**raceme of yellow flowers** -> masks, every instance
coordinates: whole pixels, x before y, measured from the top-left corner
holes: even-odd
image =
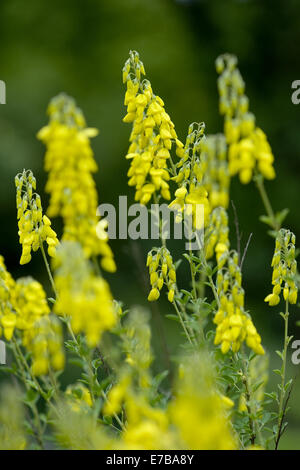
[[[0,337],[2,333],[7,341],[12,340],[15,330],[22,341],[22,344],[31,355],[32,367],[32,371],[33,375],[44,375],[48,373],[50,366],[55,370],[62,370],[64,366],[63,338],[61,326],[55,317],[51,315],[44,290],[40,283],[30,277],[26,278],[21,278],[16,281],[12,278],[5,266],[3,258],[0,256]]]
[[[171,202],[169,206],[176,214],[176,221],[181,222],[184,210],[186,209],[188,215],[192,215],[192,223],[194,228],[199,229],[203,228],[203,222],[205,226],[209,220],[210,206],[207,191],[203,181],[204,173],[206,169],[203,165],[201,151],[201,145],[204,138],[204,123],[192,123],[189,127],[185,145],[179,161],[176,166],[176,174],[171,178],[177,183],[179,187],[175,192],[175,199]],[[198,213],[196,208],[202,205],[204,213]]]
[[[135,187],[135,200],[146,205],[156,193],[161,195],[166,200],[170,199],[168,163],[171,158],[172,143],[175,143],[177,154],[181,155],[183,144],[178,140],[173,123],[164,108],[164,101],[158,96],[154,95],[150,82],[142,77],[146,72],[137,52],[130,52],[130,56],[123,67],[123,80],[127,87],[125,98],[125,104],[127,108],[127,113],[123,120],[127,123],[132,123],[132,131],[130,137],[130,146],[126,158],[132,161],[128,173],[129,180],[128,184]]]
[[[38,138],[44,142],[47,148],[45,159],[45,168],[49,175],[45,190],[50,194],[50,203],[47,213],[50,217],[62,216],[64,224],[63,240],[78,241],[83,246],[86,257],[102,255],[101,265],[106,271],[114,272],[116,268],[112,251],[108,244],[108,237],[104,230],[101,239],[96,232],[98,220],[96,213],[98,205],[98,198],[94,180],[92,175],[97,171],[97,167],[90,144],[90,138],[99,134],[96,128],[87,128],[82,112],[76,105],[73,99],[64,94],[61,94],[51,100],[48,110],[50,118],[49,124],[41,129],[38,134]]]
[[[252,322],[251,317],[246,312],[244,308],[244,291],[242,287],[242,276],[238,261],[238,254],[234,251],[227,254],[226,266],[223,262],[223,267],[219,268],[217,276],[217,289],[219,300],[219,307],[213,322],[217,324],[215,339],[215,345],[221,344],[221,350],[225,355],[230,349],[236,353],[240,348],[242,343],[245,341],[248,347],[258,354],[264,354],[264,350],[261,344],[261,338]]]
[[[229,200],[229,196],[230,176],[228,167],[226,138],[221,134],[214,135],[209,135],[205,138],[201,140],[201,162],[203,177],[203,183],[208,193],[208,196],[211,209],[218,207],[228,208]]]
[[[266,297],[265,300],[271,306],[279,305],[281,290],[283,293],[283,298],[291,304],[297,304],[298,288],[296,282],[297,266],[297,262],[295,258],[295,235],[287,229],[281,229],[278,233],[275,244],[275,249],[272,261],[273,273],[272,280],[273,288],[273,292]]]
[[[47,216],[43,215],[40,196],[35,192],[36,188],[36,181],[30,169],[15,176],[17,213],[19,232],[19,239],[22,246],[22,255],[20,260],[20,264],[27,264],[31,259],[31,250],[36,251],[40,248],[45,240],[48,247],[48,253],[51,257],[55,256],[55,251],[58,241],[56,234],[51,227],[51,222]]]
[[[176,272],[175,267],[173,263],[172,257],[168,249],[164,246],[160,248],[153,248],[148,254],[147,261],[147,265],[149,268],[150,283],[152,288],[149,294],[148,299],[149,301],[153,301],[157,300],[160,296],[160,292],[164,284],[166,284],[168,291],[168,301],[173,302],[175,292],[176,288]]]
[[[216,64],[217,71],[220,75],[218,81],[218,87],[220,98],[220,112],[224,117],[224,131],[229,147],[229,171],[231,175],[239,174],[240,181],[245,184],[249,183],[257,172],[261,174],[267,179],[271,179],[275,178],[275,171],[273,167],[274,158],[271,148],[263,131],[255,125],[255,118],[253,113],[249,112],[249,102],[248,98],[245,94],[245,85],[237,66],[237,58],[229,53],[218,57]]]
[[[83,250],[79,244],[75,242],[65,241],[61,245],[53,262],[55,270],[55,274],[54,278],[58,296],[57,300],[54,307],[54,312],[63,317],[69,317],[71,321],[71,325],[75,334],[81,332],[85,333],[88,345],[93,348],[98,344],[104,331],[113,328],[116,323],[116,315],[112,297],[109,286],[105,280],[100,276],[95,274],[92,268],[90,261],[84,258]]]
[[[206,234],[205,253],[206,259],[210,259],[216,252],[216,257],[218,264],[222,259],[224,254],[228,252],[230,243],[229,241],[229,237],[228,216],[226,210],[220,206],[213,210],[210,216],[209,224],[206,231],[207,235]]]

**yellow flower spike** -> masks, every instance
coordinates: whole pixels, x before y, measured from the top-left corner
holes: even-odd
[[[220,301],[220,307],[214,318],[214,322],[217,326],[214,344],[217,345],[221,344],[221,350],[224,355],[231,349],[234,353],[238,351],[244,341],[256,354],[264,355],[264,350],[261,344],[261,339],[256,330],[249,315],[244,310],[244,292],[241,286],[241,273],[236,252],[232,251],[227,257],[223,265],[219,269],[217,276],[217,282],[216,286]]]
[[[50,194],[50,204],[47,211],[49,217],[61,216],[63,220],[63,240],[76,241],[82,245],[86,257],[101,256],[101,267],[110,272],[117,271],[112,251],[109,246],[107,233],[97,215],[98,197],[93,175],[98,169],[89,140],[98,134],[98,130],[94,128],[87,128],[83,114],[73,99],[64,94],[61,94],[52,99],[48,109],[49,118],[49,124],[38,133],[37,138],[46,145],[45,168],[49,175],[45,190]],[[49,239],[54,238],[50,230],[49,218],[43,219],[45,226],[49,227],[47,235]],[[55,250],[52,242],[48,250],[49,256],[55,256]]]
[[[123,121],[132,124],[132,132],[130,138],[131,143],[126,157],[131,163],[128,173],[129,179],[128,184],[135,187],[135,200],[144,205],[148,204],[156,190],[165,200],[170,200],[168,162],[173,143],[177,151],[183,146],[178,139],[172,121],[164,109],[164,101],[159,97],[154,95],[149,81],[142,78],[144,69],[137,52],[131,51],[123,69],[127,90],[125,96],[125,106],[127,106],[127,113]]]
[[[54,267],[55,268],[54,279],[58,294],[58,298],[54,307],[54,311],[57,315],[69,316],[74,333],[84,332],[89,347],[96,347],[100,342],[103,332],[114,328],[117,322],[117,316],[109,286],[105,280],[100,276],[96,276],[91,262],[85,258],[81,245],[74,242],[63,242],[57,251]]]
[[[255,118],[253,114],[248,111],[249,100],[245,94],[245,85],[237,66],[237,60],[235,56],[228,54],[224,54],[217,59],[217,63],[223,63],[222,69],[217,65],[217,72],[220,74],[218,80],[218,86],[220,98],[220,112],[224,117],[224,132],[229,148],[229,171],[231,175],[239,174],[239,177],[242,184],[248,184],[252,179],[254,174],[258,172],[266,179],[274,179],[276,175],[273,166],[274,157],[271,148],[263,131],[259,128],[255,126]]]
[[[35,179],[31,171],[32,170],[25,170],[16,176],[15,180],[17,195],[16,199],[17,203],[19,235],[19,240],[22,245],[22,254],[20,260],[20,264],[23,265],[31,261],[31,250],[36,251],[38,250],[43,242],[47,243],[49,256],[55,257],[55,247],[59,244],[56,234],[51,228],[51,222],[49,218],[42,214],[42,209],[40,197],[37,193],[33,193],[32,189],[36,187]]]
[[[160,295],[160,291],[162,288],[165,282],[168,288],[168,301],[173,302],[176,286],[176,272],[175,267],[173,263],[172,257],[168,249],[164,246],[160,248],[155,248],[151,250],[148,254],[147,259],[147,265],[149,268],[150,283],[152,288],[148,296],[148,301],[154,301],[158,299]]]
[[[295,245],[296,239],[293,233],[286,229],[281,229],[277,235],[275,243],[275,249],[271,265],[273,267],[272,280],[272,284],[274,285],[272,294],[267,295],[264,300],[269,303],[270,306],[275,306],[279,304],[281,291],[283,291],[283,298],[291,304],[295,304],[297,300],[298,289],[295,276],[297,269],[297,263],[295,257]],[[280,286],[284,283],[284,287]]]

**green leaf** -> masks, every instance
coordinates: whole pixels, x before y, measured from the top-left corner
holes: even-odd
[[[177,315],[173,314],[168,314],[166,315],[165,316],[165,317],[174,321],[179,322],[180,322],[180,320]]]

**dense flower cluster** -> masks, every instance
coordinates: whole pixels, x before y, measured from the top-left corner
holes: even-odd
[[[255,125],[255,119],[254,114],[248,111],[249,106],[249,102],[248,98],[245,94],[245,85],[237,66],[237,58],[232,55],[226,54],[219,57],[216,62],[217,71],[220,75],[218,81],[218,86],[220,98],[220,113],[225,116],[224,131],[229,147],[229,171],[231,175],[239,174],[240,181],[245,184],[250,182],[255,172],[261,173],[265,178],[270,179],[275,178],[275,171],[273,167],[274,156],[266,137],[263,131]]]
[[[226,139],[223,134],[217,134],[215,135],[209,135],[201,141],[201,159],[203,178],[203,182],[208,194],[209,201],[211,209],[221,206],[227,209],[229,202],[229,196],[230,176],[228,167]]]
[[[97,346],[104,331],[110,329],[116,325],[116,316],[112,297],[109,286],[105,280],[100,276],[95,274],[92,268],[90,261],[84,258],[81,246],[75,242],[63,242],[57,254],[54,265],[55,267],[55,284],[57,289],[58,297],[54,307],[54,312],[59,315],[69,317],[74,333],[84,332],[86,336],[89,346],[93,347]]]
[[[276,238],[275,249],[272,261],[273,273],[272,280],[273,288],[273,292],[267,296],[266,295],[265,301],[269,303],[270,306],[276,306],[280,301],[280,294],[283,289],[283,298],[291,304],[297,304],[298,288],[295,279],[297,271],[297,262],[295,258],[295,235],[290,231],[282,228],[278,233]]]
[[[34,192],[36,189],[36,181],[31,170],[24,171],[15,177],[16,193],[16,199],[19,234],[19,239],[22,246],[22,255],[20,260],[20,264],[27,264],[31,259],[31,250],[36,251],[40,248],[45,240],[48,247],[48,254],[53,257],[55,254],[58,241],[56,234],[51,227],[51,222],[47,216],[43,215],[40,196]]]
[[[63,240],[78,241],[83,246],[86,257],[102,255],[101,265],[104,269],[112,272],[116,270],[112,252],[107,242],[108,237],[104,230],[101,231],[103,236],[99,237],[96,230],[98,221],[96,213],[98,205],[98,198],[94,180],[92,174],[97,171],[97,167],[90,144],[90,138],[98,134],[97,129],[86,127],[84,116],[72,98],[62,94],[54,98],[49,105],[48,112],[50,119],[49,124],[41,129],[38,134],[38,138],[44,142],[47,148],[45,159],[45,168],[49,175],[46,190],[50,195],[50,204],[47,212],[50,217],[55,217],[60,215],[63,219],[64,225]]]
[[[3,258],[0,256],[0,337],[3,329],[4,337],[8,340],[12,339],[15,330],[17,330],[21,339],[23,345],[30,354],[32,362],[32,371],[33,375],[46,375],[51,367],[56,370],[62,370],[64,366],[63,338],[61,326],[57,319],[50,314],[50,310],[47,302],[46,295],[41,284],[30,277],[14,280],[6,269]]]
[[[50,311],[47,301],[45,292],[41,284],[37,281],[30,277],[21,278],[16,281],[14,291],[15,300],[14,304],[17,314],[16,327],[21,330],[31,330],[34,326],[35,322],[44,316],[48,315]]]
[[[221,263],[223,259],[226,260],[224,255],[228,252],[230,244],[229,240],[229,236],[228,217],[226,210],[222,207],[216,207],[212,212],[210,216],[210,220],[209,224],[207,228],[207,239],[205,245],[205,253],[206,259],[211,258],[216,252],[216,258],[218,263]]]
[[[171,202],[169,206],[176,214],[176,221],[181,222],[184,213],[192,217],[192,224],[194,228],[199,229],[203,228],[203,224],[206,225],[209,219],[209,215],[211,210],[209,202],[208,195],[203,178],[204,178],[205,166],[203,165],[201,152],[205,126],[204,123],[192,123],[189,127],[185,145],[179,161],[176,166],[176,174],[172,179],[180,186],[175,192],[175,199]],[[200,205],[203,206],[203,212],[196,210]]]
[[[219,299],[219,307],[213,322],[217,324],[215,340],[216,345],[221,344],[221,350],[225,355],[230,349],[234,352],[237,352],[244,341],[252,350],[258,354],[264,354],[264,350],[261,344],[261,339],[249,315],[245,312],[244,305],[244,291],[242,287],[242,275],[239,266],[237,253],[233,251],[232,253],[228,253],[227,260],[227,267],[223,267],[218,271],[217,278],[217,291]]]
[[[231,429],[230,420],[228,416],[227,409],[232,406],[232,402],[217,391],[209,357],[203,357],[195,355],[194,357],[189,357],[187,362],[183,365],[174,398],[171,402],[169,409],[171,420],[177,428],[182,444],[181,448],[196,449],[205,450],[209,449],[222,450],[232,450],[237,448],[237,444],[236,439]],[[198,423],[201,423],[200,428]]]
[[[177,154],[181,155],[183,145],[177,138],[173,123],[164,108],[164,101],[158,96],[154,95],[150,82],[142,78],[145,73],[144,67],[139,58],[139,53],[132,51],[123,69],[123,80],[127,87],[125,98],[125,104],[127,108],[127,113],[123,120],[127,123],[133,123],[130,138],[130,146],[126,158],[132,161],[128,173],[129,180],[128,185],[136,187],[135,200],[146,205],[156,193],[161,195],[166,200],[170,200],[168,162],[171,158],[172,143],[175,143]]]
[[[23,335],[23,346],[31,353],[32,361],[32,373],[37,376],[46,375],[51,368],[55,370],[61,370],[64,368],[65,360],[63,345],[63,335],[61,323],[59,321],[54,315],[45,315],[34,322],[32,328],[24,330]]]
[[[148,296],[148,301],[154,301],[158,299],[160,295],[160,292],[164,284],[166,284],[168,291],[168,300],[173,303],[176,286],[176,272],[172,257],[168,249],[164,246],[160,248],[153,248],[148,254],[147,261],[147,265],[149,269],[150,283],[152,288]]]
[[[15,302],[15,281],[7,270],[4,262],[4,258],[0,254],[0,338],[3,334],[8,341],[12,338],[13,334],[16,324],[17,319],[16,312],[14,308]]]

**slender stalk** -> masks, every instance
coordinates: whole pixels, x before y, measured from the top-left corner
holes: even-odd
[[[255,179],[256,185],[258,189],[263,203],[268,216],[269,216],[272,222],[272,226],[274,230],[278,231],[280,229],[280,225],[276,219],[273,209],[266,191],[263,178],[261,175],[257,175]]]
[[[252,446],[253,444],[254,446],[256,437],[255,424],[252,417],[251,398],[251,392],[248,377],[248,367],[244,357],[242,357],[243,371],[243,376],[242,380],[245,388],[246,404],[248,415],[249,420],[250,436],[250,440]]]
[[[171,303],[174,307],[177,314],[186,336],[191,345],[196,346],[197,346],[197,343],[192,331],[188,328],[187,328],[185,324],[184,319],[186,319],[187,315],[183,307],[179,301],[177,306],[177,304],[175,300]],[[176,287],[176,295],[179,295],[178,289]],[[178,308],[178,304],[179,306],[181,308]]]
[[[39,389],[39,385],[34,376],[32,376],[31,371],[23,354],[16,340],[13,336],[12,341],[12,346],[15,358],[17,362],[24,385],[27,391],[31,388],[28,384],[26,375],[23,367],[24,365],[26,370],[29,374],[31,379]],[[36,403],[32,402],[30,408],[33,414],[33,417],[35,429],[34,433],[38,444],[44,450],[43,435],[43,429]],[[39,390],[40,394],[43,395]]]
[[[57,293],[54,281],[49,264],[47,259],[42,241],[40,241],[40,247],[42,254],[43,258],[46,268],[51,285],[55,295],[57,298]]]
[[[282,432],[283,421],[285,412],[284,401],[285,396],[286,392],[285,388],[286,372],[287,352],[289,341],[288,330],[289,308],[288,298],[286,304],[285,314],[283,315],[285,327],[284,332],[284,345],[282,353],[282,357],[281,382],[279,402],[278,425],[278,427],[275,439],[275,450],[277,450],[279,442]]]
[[[218,307],[220,307],[220,302],[219,298],[214,282],[212,278],[212,276],[208,276],[209,283],[212,289],[215,299],[217,303]]]

